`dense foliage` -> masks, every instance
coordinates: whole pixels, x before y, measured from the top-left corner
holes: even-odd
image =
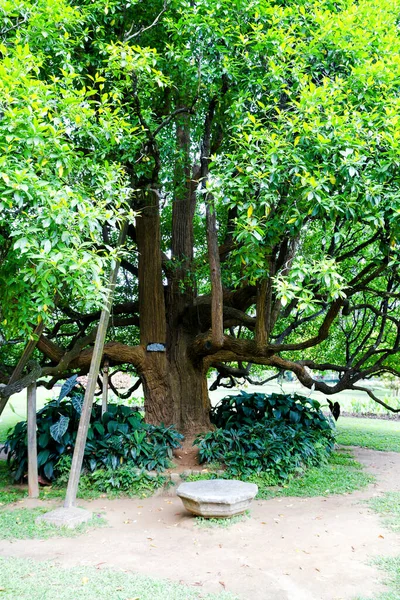
[[[213,410],[212,419],[217,426],[215,430],[198,437],[196,443],[199,447],[200,458],[202,462],[223,462],[230,476],[247,477],[262,472],[270,477],[272,482],[284,480],[292,475],[301,473],[306,467],[319,465],[326,461],[334,446],[334,435],[333,424],[322,414],[318,401],[296,395],[273,394],[269,396],[262,394],[248,394],[243,392],[238,396],[227,396]]]
[[[164,485],[166,480],[160,473],[155,474],[135,465],[133,461],[121,463],[116,469],[110,468],[106,468],[102,465],[94,471],[87,470],[80,478],[78,493],[78,497],[88,499],[96,498],[101,494],[105,493],[112,496],[126,495],[132,497],[136,496],[145,497],[152,495],[156,489]],[[52,492],[58,494],[63,494],[68,483],[71,466],[72,458],[70,454],[61,456],[57,463],[55,471],[56,477],[52,486]]]
[[[91,89],[72,89],[67,86],[60,86],[56,77],[51,81],[42,77],[44,55],[36,52],[21,37],[1,41],[1,24],[4,28],[14,13],[18,15],[18,8],[2,4],[0,11],[0,144],[1,149],[0,170],[0,279],[8,284],[0,286],[0,306],[3,330],[7,336],[29,333],[38,317],[45,318],[54,310],[58,293],[84,311],[101,306],[104,272],[112,249],[100,248],[102,224],[109,219],[116,224],[129,196],[126,178],[121,165],[114,162],[95,162],[90,153],[78,152],[76,148],[77,137],[91,134],[87,131],[83,134],[84,123],[95,115]]]
[[[305,386],[330,395],[345,390],[364,390],[378,403],[384,402],[361,381],[386,372],[399,377],[400,325],[400,169],[400,94],[400,0],[154,0],[149,3],[132,0],[6,0],[0,5],[0,276],[7,284],[0,286],[0,380],[6,383],[28,333],[39,317],[45,319],[45,330],[37,346],[46,386],[74,372],[87,373],[102,298],[104,275],[127,201],[136,217],[130,226],[115,297],[114,315],[105,354],[112,364],[136,371],[143,384],[147,420],[197,432],[209,426],[206,379],[210,367],[227,377],[237,373],[248,377],[251,363],[293,372]],[[166,352],[147,352],[148,344],[160,343]],[[321,379],[318,374],[329,371],[337,375],[334,382]]]
[[[211,422],[219,428],[228,428],[249,425],[265,419],[281,421],[291,425],[298,425],[306,429],[325,430],[329,428],[328,421],[320,409],[321,405],[317,400],[305,397],[296,393],[291,394],[275,393],[270,394],[258,393],[247,393],[243,391],[239,395],[227,395],[211,409]]]
[[[131,479],[136,480],[138,476],[137,469],[162,471],[169,465],[173,449],[179,447],[183,437],[171,427],[153,426],[145,423],[142,414],[126,406],[110,404],[107,412],[101,415],[101,406],[93,405],[91,424],[89,429],[84,458],[84,468],[91,473],[106,469],[106,475],[96,475],[106,487],[108,480],[122,481],[114,487],[123,486],[122,480]],[[66,468],[65,459],[73,453],[79,421],[82,397],[76,393],[70,398],[50,402],[37,413],[38,470],[40,475],[50,481],[65,473]],[[18,423],[8,437],[6,443],[9,454],[8,458],[13,476],[16,481],[22,480],[27,470],[27,422],[23,421]],[[137,468],[119,473],[110,474],[122,466]]]

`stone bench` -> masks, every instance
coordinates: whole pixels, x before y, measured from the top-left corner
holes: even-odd
[[[249,507],[251,502],[258,492],[258,488],[256,484],[235,480],[216,479],[181,483],[176,492],[181,499],[185,508],[190,512],[196,515],[208,518],[225,518],[234,516],[245,512]]]

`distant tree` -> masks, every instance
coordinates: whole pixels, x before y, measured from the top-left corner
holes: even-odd
[[[399,221],[400,217],[399,156],[399,107],[400,45],[398,25],[399,0],[279,1],[178,0],[143,2],[41,0],[23,1],[1,7],[2,73],[10,60],[25,68],[23,77],[13,76],[9,97],[21,98],[15,110],[31,112],[12,116],[13,102],[2,97],[1,144],[18,144],[6,130],[15,122],[38,131],[19,133],[17,160],[2,166],[1,193],[6,210],[24,211],[28,203],[32,217],[17,216],[17,229],[9,226],[15,212],[1,218],[2,277],[8,280],[1,297],[4,334],[20,335],[19,315],[13,303],[13,288],[27,277],[29,310],[47,316],[46,329],[38,343],[44,374],[52,378],[50,384],[74,372],[88,372],[99,306],[92,274],[103,289],[104,252],[116,243],[119,199],[129,200],[137,216],[125,248],[105,356],[112,364],[135,370],[143,385],[147,420],[175,424],[188,433],[209,427],[207,373],[213,367],[223,375],[250,375],[249,363],[293,372],[304,385],[330,395],[346,389],[361,389],[360,380],[386,372],[397,376],[400,339]],[[58,198],[67,198],[59,223],[51,200],[49,216],[30,199],[15,200],[17,208],[7,206],[7,194],[20,177],[22,186],[35,177],[46,182]],[[338,382],[329,384],[312,375],[326,370],[337,372]],[[38,291],[48,284],[52,291],[46,297],[46,311]],[[53,227],[53,215],[56,244],[44,233]],[[64,229],[81,242],[63,240]],[[29,91],[32,85],[39,88],[37,101]],[[33,227],[22,234],[25,220]]]

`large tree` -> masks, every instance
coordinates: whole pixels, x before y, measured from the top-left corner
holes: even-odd
[[[400,44],[398,26],[399,0],[288,0],[169,0],[151,2],[104,0],[27,0],[2,5],[3,62],[24,48],[35,64],[35,79],[63,101],[59,111],[69,158],[65,172],[60,158],[51,173],[60,189],[72,189],[77,181],[90,186],[89,175],[98,166],[97,189],[107,189],[104,210],[113,209],[113,218],[103,217],[101,237],[80,228],[82,244],[92,243],[93,261],[114,245],[118,234],[115,201],[101,173],[124,173],[129,182],[129,201],[137,216],[129,228],[105,355],[111,364],[134,370],[143,384],[147,420],[174,424],[189,433],[209,426],[207,372],[214,367],[223,375],[249,373],[249,363],[293,372],[304,385],[330,395],[345,389],[360,389],[360,380],[387,372],[399,376],[397,359],[400,343],[399,215],[399,168]],[[65,280],[60,280],[61,293],[46,302],[46,328],[38,343],[43,375],[52,377],[49,385],[73,372],[87,373],[100,310],[82,310],[82,299],[65,292]],[[1,348],[3,356],[43,308],[32,295],[22,325],[8,292],[2,295],[4,336],[15,336]],[[24,235],[22,240],[5,227],[0,242],[4,248],[14,234],[13,259],[3,251],[2,273],[19,278],[18,252],[26,252],[35,235]],[[330,386],[312,375],[323,370],[336,371],[339,382]],[[29,166],[38,172],[41,158],[31,151]],[[22,267],[34,269],[38,257],[33,253]],[[42,119],[55,119],[50,109]],[[94,286],[87,282],[91,300]]]

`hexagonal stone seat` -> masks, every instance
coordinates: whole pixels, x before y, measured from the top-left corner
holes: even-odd
[[[193,482],[186,482],[180,485],[176,492],[181,499],[185,508],[190,512],[203,517],[210,518],[222,518],[230,517],[245,512],[249,507],[252,500],[258,492],[258,488],[256,484],[235,480],[214,479],[216,480],[204,480]]]

